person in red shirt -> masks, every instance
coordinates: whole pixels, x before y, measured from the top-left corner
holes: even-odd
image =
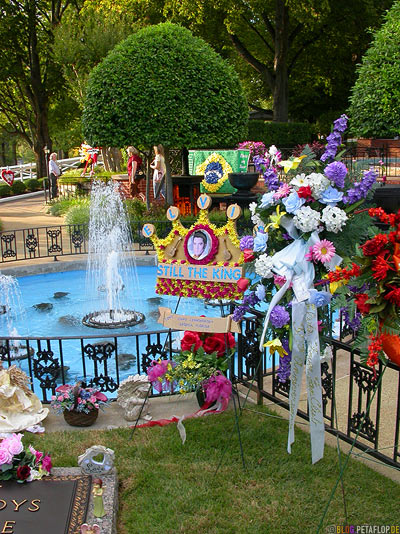
[[[128,159],[127,168],[131,195],[134,196],[138,195],[139,193],[137,182],[135,180],[137,171],[138,171],[142,164],[142,160],[137,149],[130,145],[127,149]]]

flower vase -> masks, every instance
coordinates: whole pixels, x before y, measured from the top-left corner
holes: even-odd
[[[93,425],[97,419],[98,415],[98,409],[95,409],[88,412],[90,413],[80,412],[73,410],[64,410],[63,415],[65,420],[70,426],[85,427]]]
[[[394,363],[400,366],[400,337],[396,335],[382,334],[382,346],[383,350],[389,359]]]

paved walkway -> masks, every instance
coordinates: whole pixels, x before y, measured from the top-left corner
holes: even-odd
[[[47,207],[44,202],[44,193],[34,195],[25,195],[15,200],[4,199],[0,201],[0,217],[4,230],[9,230],[42,226],[50,226],[64,223],[63,218],[47,215]],[[166,397],[150,400],[150,412],[154,420],[193,413],[199,408],[193,395],[180,396]],[[385,392],[382,401],[381,418],[384,422],[383,428],[388,432],[386,437],[381,434],[381,442],[388,447],[393,441],[393,414],[396,408],[397,374],[388,370],[385,377]],[[348,392],[348,358],[338,355],[336,389],[337,403],[339,415],[339,427],[345,431],[346,414],[342,413]],[[4,274],[16,273],[21,274],[32,265],[51,263],[54,270],[64,270],[74,266],[65,264],[75,262],[76,258],[70,257],[60,257],[60,261],[54,262],[52,258],[21,261],[7,264],[7,268],[1,268]],[[132,422],[127,422],[123,417],[122,410],[115,402],[105,413],[100,414],[98,420],[92,428],[97,429],[130,426]],[[67,427],[62,418],[50,413],[44,424],[47,432],[59,430],[77,430],[73,427]],[[365,463],[400,483],[400,472],[374,461],[360,459]],[[280,409],[274,404],[268,406],[280,414],[284,419],[288,419],[288,411]],[[336,447],[336,438],[326,433],[326,442]],[[301,408],[305,409],[306,403],[306,398],[304,393],[301,400]],[[340,446],[343,451],[350,449],[348,445],[342,442]],[[300,428],[307,430],[303,420],[299,419]],[[153,262],[153,258],[148,256],[143,257]],[[44,265],[45,269],[49,269],[49,265]]]

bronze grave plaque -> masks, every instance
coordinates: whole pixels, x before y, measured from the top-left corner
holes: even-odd
[[[33,482],[20,484],[15,481],[0,481],[0,534],[78,534],[81,525],[85,522],[91,487],[91,477],[82,475],[66,475],[64,476],[50,476]]]

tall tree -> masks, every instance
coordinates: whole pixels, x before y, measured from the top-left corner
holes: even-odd
[[[233,69],[201,39],[194,37],[188,29],[167,23],[146,28],[134,34],[118,45],[91,73],[88,85],[83,118],[84,133],[89,143],[99,145],[124,146],[131,144],[149,147],[162,143],[166,149],[167,179],[167,201],[172,204],[172,191],[169,168],[168,149],[175,148],[209,146],[231,146],[246,136],[248,108],[239,79]]]
[[[308,91],[312,93],[315,85],[329,97],[335,76],[334,69],[342,69],[341,59],[333,59],[335,67],[328,71],[332,63],[323,63],[325,50],[349,49],[346,55],[353,73],[356,64],[352,58],[362,52],[366,45],[365,29],[376,25],[385,9],[392,5],[392,0],[299,0],[204,0],[197,2],[190,0],[119,0],[117,9],[126,10],[145,20],[148,12],[153,11],[156,4],[166,20],[182,23],[209,42],[219,53],[228,54],[230,45],[254,73],[253,78],[249,73],[249,69],[241,69],[250,81],[247,87],[255,86],[260,92],[259,102],[265,103],[272,100],[274,121],[284,121],[288,120],[291,86],[295,80],[298,88],[301,84],[301,74],[299,67],[312,69],[313,62],[320,63],[313,79],[309,77]],[[86,0],[86,4],[95,4],[98,9],[116,9],[114,0]],[[332,62],[332,53],[326,54]],[[253,91],[249,88],[248,95],[252,96]],[[297,108],[302,108],[300,103]]]
[[[62,75],[60,69],[55,63],[52,56],[52,49],[54,38],[54,29],[60,22],[66,10],[72,5],[78,10],[78,0],[0,0],[0,41],[2,45],[0,49],[0,113],[6,118],[9,125],[7,132],[12,135],[19,136],[25,140],[35,153],[38,175],[45,176],[47,172],[44,148],[52,150],[52,142],[49,131],[48,117],[50,101],[62,90]]]

